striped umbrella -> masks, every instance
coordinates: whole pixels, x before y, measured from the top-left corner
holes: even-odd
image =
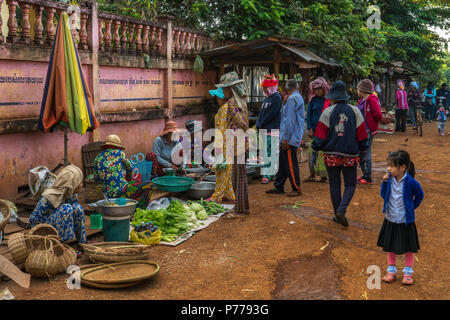
[[[67,149],[67,132],[69,129],[82,135],[89,130],[93,130],[99,126],[94,110],[92,96],[83,74],[79,57],[69,25],[69,19],[67,13],[63,13],[60,18],[58,24],[47,73],[39,120],[39,129],[46,133],[53,130],[57,127],[64,128],[65,138],[65,164],[68,164]]]

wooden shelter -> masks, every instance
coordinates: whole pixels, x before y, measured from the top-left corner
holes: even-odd
[[[282,88],[285,81],[289,78],[294,78],[301,79],[300,86],[300,90],[303,96],[307,99],[309,82],[314,75],[319,76],[324,75],[331,80],[334,76],[341,66],[334,62],[325,60],[307,48],[310,42],[289,38],[284,38],[277,36],[271,36],[271,37],[249,41],[244,41],[216,48],[198,53],[205,61],[205,63],[218,67],[219,70],[218,77],[228,71],[226,67],[235,69],[242,77],[244,67],[251,67],[251,72],[250,79],[252,89],[256,80],[259,85],[259,80],[254,76],[253,67],[267,67],[269,73],[277,75]],[[249,91],[250,105],[258,101],[255,97],[253,90]]]
[[[419,76],[420,72],[408,66],[402,61],[396,61],[394,62],[390,62],[377,64],[379,72],[379,82],[382,88],[381,101],[382,106],[388,109],[392,109],[395,102],[396,84],[397,80],[402,80],[409,84],[414,78]]]

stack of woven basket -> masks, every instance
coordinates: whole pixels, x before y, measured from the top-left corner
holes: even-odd
[[[17,233],[12,235],[8,241],[8,248],[14,260],[17,264],[25,263],[25,268],[28,273],[35,277],[48,277],[65,272],[67,268],[75,263],[76,259],[76,251],[69,246],[60,242],[57,230],[49,224],[39,224],[32,228],[29,234]]]

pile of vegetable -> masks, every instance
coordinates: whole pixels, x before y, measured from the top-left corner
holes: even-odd
[[[162,232],[161,240],[163,241],[172,242],[179,236],[197,227],[198,223],[198,220],[206,220],[211,215],[217,214],[227,211],[222,205],[212,201],[208,202],[203,200],[197,201],[190,201],[186,204],[182,204],[179,200],[172,200],[170,204],[166,209],[152,210],[136,209],[134,217],[133,224],[137,229],[141,226],[154,226]]]
[[[217,203],[213,201],[206,201],[202,199],[198,201],[188,201],[188,205],[192,208],[191,206],[194,205],[196,208],[199,205],[205,210],[208,215],[214,215],[222,213],[226,211],[227,209],[218,203]]]
[[[197,225],[196,213],[191,210],[189,206],[183,204],[177,200],[172,200],[170,204],[166,209],[152,210],[136,209],[133,222],[134,225],[152,221],[153,225],[157,225],[162,234],[161,240],[171,242],[175,240],[179,236],[190,230],[194,229]]]

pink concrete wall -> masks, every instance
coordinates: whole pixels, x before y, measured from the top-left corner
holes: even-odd
[[[4,198],[14,200],[17,196],[17,190],[18,186],[28,183],[28,171],[33,168],[39,165],[46,165],[51,171],[64,157],[64,140],[62,131],[54,131],[56,132],[45,134],[39,132],[11,134],[4,134],[0,135],[0,198]],[[108,134],[118,134],[121,138],[123,144],[126,148],[125,152],[129,156],[140,152],[145,153],[151,151],[154,139],[156,138],[164,126],[164,119],[159,120],[127,122],[106,124],[101,125],[98,130],[100,131],[100,137],[103,141]],[[81,146],[89,142],[89,134],[81,135],[74,133],[69,133],[68,151],[69,157],[69,161],[82,168]],[[204,121],[204,115],[178,117],[174,119],[177,123],[179,127],[184,127],[184,123],[189,120],[200,120]]]
[[[210,97],[208,90],[215,89],[216,71],[206,71],[202,74],[197,73],[192,70],[174,70],[173,79],[173,97],[174,105],[187,105],[198,104],[206,97]]]
[[[134,109],[138,110],[156,106],[162,106],[164,102],[164,70],[158,69],[124,68],[100,66],[100,106],[101,112],[106,112],[129,111]]]
[[[32,62],[22,61],[0,60],[0,120],[28,118],[34,118],[39,116],[41,104],[48,67],[48,63],[44,62]],[[90,66],[84,64],[83,71],[86,79],[90,79],[91,73]]]
[[[59,130],[52,133],[45,134],[41,132],[9,134],[0,134],[0,147],[2,151],[0,154],[0,198],[6,198],[12,200],[16,197],[18,185],[28,184],[28,171],[31,169],[40,165],[45,165],[51,170],[64,159],[64,136],[62,131]],[[78,166],[82,165],[81,150],[81,146],[88,143],[89,135],[80,136],[78,133],[69,133],[68,149],[69,161]]]

